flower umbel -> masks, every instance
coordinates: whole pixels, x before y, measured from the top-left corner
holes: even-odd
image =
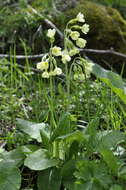
[[[84,16],[81,12],[79,13],[78,14],[76,18],[78,22],[83,22],[81,23],[85,22]]]
[[[52,54],[55,56],[60,56],[61,54],[61,48],[56,46],[55,46],[50,50],[52,50]]]
[[[55,29],[49,29],[47,33],[47,37],[50,37],[48,38],[53,39],[55,35],[56,31]]]

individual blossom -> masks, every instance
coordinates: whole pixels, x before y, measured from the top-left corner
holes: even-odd
[[[62,69],[58,67],[56,67],[53,72],[54,72],[55,75],[61,75],[62,73]]]
[[[78,22],[83,22],[81,23],[85,22],[84,16],[81,12],[79,13],[78,14],[76,18]]]
[[[56,46],[54,46],[51,50],[53,55],[55,56],[59,56],[63,53],[61,53],[61,48]]]
[[[71,58],[67,52],[63,51],[62,54],[62,61],[64,64],[72,60],[71,59]]]
[[[80,34],[79,32],[75,31],[71,31],[70,36],[72,39],[73,40],[77,40],[79,38]]]
[[[48,61],[44,61],[37,63],[37,69],[42,70],[47,70],[49,68],[49,64]]]
[[[69,55],[72,56],[73,56],[79,53],[79,49],[75,47],[69,51]]]
[[[78,38],[76,42],[76,45],[81,48],[84,48],[86,45],[87,40],[86,42],[86,40],[82,38]]]
[[[84,24],[81,28],[81,31],[85,34],[87,34],[89,31],[89,25],[88,24]]]
[[[49,73],[46,71],[42,73],[42,78],[49,78]]]
[[[54,38],[56,31],[55,29],[49,29],[47,33],[47,37],[51,38],[49,39],[54,39]]]
[[[94,65],[94,63],[87,61],[84,63],[85,72],[90,73],[91,73]]]

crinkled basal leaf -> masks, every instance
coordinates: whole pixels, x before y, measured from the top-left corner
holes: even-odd
[[[98,78],[108,85],[113,91],[114,92],[119,96],[122,101],[126,104],[126,86],[125,88],[124,83],[121,77],[117,74],[111,71],[108,71],[104,69],[100,66],[96,64],[94,64],[94,66],[92,68],[92,73]]]
[[[53,167],[55,168],[45,170],[40,172],[38,176],[37,184],[38,188],[38,190],[42,190],[42,189],[44,190],[46,186],[46,190],[60,190],[61,182],[61,176],[60,169],[58,168]]]
[[[75,180],[76,180],[75,176],[73,175],[76,170],[76,161],[74,160],[70,160],[68,161],[62,166],[61,171],[63,185],[67,188],[65,189],[73,190]]]
[[[12,163],[8,162],[10,163],[3,161],[1,162],[0,163],[0,190],[19,190],[21,185],[21,177],[19,169],[15,167]]]
[[[60,139],[65,140],[69,142],[78,141],[84,141],[86,139],[86,135],[84,135],[81,131],[77,130],[71,133],[65,134],[67,135],[60,136],[56,139]]]
[[[117,184],[113,185],[110,189],[111,190],[124,190],[122,189],[124,188],[119,185],[115,185]]]
[[[117,158],[116,158],[111,150],[104,149],[100,151],[101,155],[103,156],[103,160],[107,163],[108,166],[115,175],[118,175],[118,170],[120,166],[120,165]]]
[[[47,169],[48,168],[55,166],[59,163],[58,162],[56,159],[50,159],[47,155],[47,150],[43,149],[40,149],[34,152],[29,155],[28,156],[25,160],[24,165],[28,167],[33,170],[38,170],[38,171]]]
[[[21,119],[17,119],[17,124],[19,129],[28,135],[32,138],[35,139],[39,142],[41,142],[41,138],[40,131],[42,128],[46,126],[46,124],[44,123],[36,123],[38,124],[31,122]]]
[[[56,129],[54,130],[52,136],[51,137],[51,141],[54,141],[57,137],[65,135],[72,132],[72,130],[70,124],[70,113],[66,112],[59,118],[59,120],[58,125]]]
[[[40,133],[42,141],[43,146],[47,149],[48,149],[49,145],[50,141],[49,143],[50,139],[50,134],[51,130],[50,130],[49,126],[47,126],[43,127],[41,130],[40,128]]]
[[[18,166],[18,167],[22,164],[24,159],[25,159],[25,155],[24,155],[22,150],[20,149],[22,148],[18,148],[9,152],[5,151],[6,152],[1,153],[0,157],[3,161],[13,164],[14,166]]]
[[[106,167],[101,161],[101,163],[97,163],[94,161],[82,160],[77,162],[77,171],[74,173],[77,180],[81,185],[82,183],[84,188],[84,185],[87,190],[88,190],[89,187],[93,187],[89,189],[93,190],[96,189],[97,183],[98,184],[100,185],[97,188],[97,189],[103,189],[101,188],[107,189],[109,189],[108,188],[112,181],[111,182],[111,178],[108,174],[108,171]],[[79,190],[78,186],[75,186],[75,190]]]
[[[39,148],[40,150],[40,147],[36,145],[32,145],[31,144],[22,146],[21,147],[22,152],[27,156],[28,154],[29,156],[29,154],[34,152],[38,150]]]
[[[102,133],[100,133],[100,137],[98,134],[99,137],[97,138],[101,138],[99,140],[99,145],[97,147],[97,151],[101,150],[101,149],[105,148],[109,149],[114,148],[120,143],[123,141],[124,141],[125,137],[123,133],[117,130],[113,130],[115,131],[109,131],[105,136],[103,133],[103,136],[101,135]]]

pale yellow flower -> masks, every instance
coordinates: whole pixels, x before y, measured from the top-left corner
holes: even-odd
[[[44,61],[37,63],[37,69],[42,70],[47,70],[49,67],[49,63],[47,61]]]
[[[70,36],[72,39],[73,40],[77,40],[79,38],[80,34],[79,32],[75,31],[71,31]]]
[[[50,37],[48,38],[53,39],[55,35],[56,31],[55,29],[49,29],[47,33],[47,37]]]
[[[61,48],[56,46],[55,45],[52,49],[52,54],[55,56],[59,56],[63,53],[61,53]]]
[[[62,54],[62,61],[64,64],[72,60],[71,59],[71,58],[67,52],[63,51]]]
[[[61,75],[62,73],[62,69],[58,67],[56,67],[53,72],[56,74],[54,75]]]
[[[79,49],[78,48],[74,48],[70,50],[69,53],[70,56],[73,56],[79,53]]]
[[[42,73],[42,78],[49,78],[49,73],[46,71]]]
[[[90,73],[91,73],[94,65],[94,63],[87,61],[84,63],[85,72]]]
[[[76,42],[76,45],[81,48],[84,48],[86,45],[87,41],[86,40],[82,38],[78,38]]]
[[[76,18],[78,22],[85,22],[84,16],[81,12],[79,13],[78,14]]]
[[[85,34],[87,34],[89,31],[89,25],[88,24],[84,24],[81,28],[82,32]]]

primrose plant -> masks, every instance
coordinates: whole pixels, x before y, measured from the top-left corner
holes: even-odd
[[[55,45],[54,46],[56,30],[54,29],[49,29],[47,33],[47,37],[49,38],[51,45],[51,47],[49,53],[45,55],[42,59],[42,61],[37,64],[37,68],[43,71],[42,76],[44,78],[49,78],[57,75],[61,75],[63,71],[62,70],[57,64],[56,58],[59,57],[60,57],[61,61],[65,66],[66,70],[65,69],[66,75],[66,79],[68,76],[68,72],[67,65],[72,59],[72,57],[78,54],[79,56],[80,49],[78,48],[84,48],[86,45],[87,41],[84,39],[80,37],[80,32],[84,34],[87,34],[89,30],[89,25],[85,23],[86,24],[82,24],[85,22],[84,15],[81,13],[79,13],[75,19],[70,20],[67,25],[65,30],[64,31],[64,49]],[[88,76],[89,74],[92,66],[93,65],[84,59],[80,58],[80,56],[72,61],[73,62],[75,66],[75,64],[79,65],[80,63],[84,63],[85,71],[85,72]]]
[[[27,144],[19,147],[9,152],[5,151],[4,149],[0,150],[0,190],[17,190],[21,189],[38,190],[79,190],[83,189],[87,190],[102,189],[104,190],[109,189],[114,190],[116,186],[120,188],[120,185],[117,179],[121,179],[123,185],[126,178],[125,172],[120,169],[123,169],[122,164],[123,160],[119,162],[115,157],[112,150],[116,151],[117,145],[124,140],[124,135],[119,131],[105,131],[98,133],[99,119],[97,116],[88,123],[87,127],[83,126],[80,131],[75,121],[74,123],[69,109],[69,100],[66,106],[61,115],[57,114],[55,109],[56,95],[54,83],[56,76],[64,75],[65,79],[66,96],[68,101],[70,97],[70,88],[71,80],[81,80],[85,82],[86,79],[90,77],[94,65],[80,56],[80,50],[86,46],[86,40],[81,37],[82,34],[87,34],[89,30],[89,25],[85,23],[84,15],[80,12],[75,18],[69,21],[64,32],[64,47],[62,48],[55,45],[55,41],[56,29],[49,29],[47,33],[51,46],[49,51],[37,65],[37,69],[42,70],[42,77],[49,81],[50,91],[46,97],[50,114],[49,117],[49,123],[34,123],[21,119],[17,119],[17,126],[20,131],[27,136]],[[106,80],[116,86],[112,86],[117,93],[117,87],[115,82],[112,83],[111,80],[116,80],[117,77],[109,77],[113,74],[105,71],[95,64],[94,74],[105,80],[104,75],[108,79]],[[31,183],[25,186],[21,180],[21,174],[24,168],[29,172],[30,170],[35,171],[35,179],[32,175],[33,180]],[[122,94],[122,88],[118,89],[118,93]]]

